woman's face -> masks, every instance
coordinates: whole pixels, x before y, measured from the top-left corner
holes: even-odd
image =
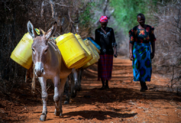
[[[143,26],[145,23],[145,17],[143,16],[138,16],[137,19],[138,23]]]
[[[106,28],[107,26],[107,22],[101,22],[101,26],[102,28]]]

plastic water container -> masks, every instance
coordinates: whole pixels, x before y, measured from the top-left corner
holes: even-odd
[[[98,44],[89,37],[87,39],[91,41],[96,47],[99,51],[101,48]]]
[[[76,34],[75,35],[75,36],[84,50],[86,52],[87,56],[87,58],[83,61],[76,67],[74,68],[76,69],[81,68],[83,66],[93,58],[91,51],[89,49],[85,44],[80,35]]]
[[[100,59],[100,56],[97,51],[94,47],[94,45],[90,42],[91,49],[92,47],[94,52],[95,53],[97,61],[96,62]]]
[[[100,53],[100,51],[89,39],[90,43],[98,53],[99,55]]]
[[[80,65],[80,63],[86,59],[87,59],[87,57],[86,53],[77,40],[73,33],[66,33],[68,34],[61,35],[55,39],[57,45],[67,66],[69,68],[75,68]]]
[[[98,61],[100,57],[96,50],[95,49],[92,45],[89,40],[84,40],[85,43],[90,50],[93,55],[92,61],[91,59],[87,64],[86,64],[82,67],[85,68],[86,68],[95,63],[98,62]]]
[[[26,33],[17,45],[11,54],[10,58],[25,68],[28,69],[31,67],[32,63],[32,51],[31,47],[33,42],[33,39],[29,33]]]

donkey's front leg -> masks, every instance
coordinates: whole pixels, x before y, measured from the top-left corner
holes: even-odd
[[[40,117],[41,122],[42,121],[45,121],[46,120],[47,110],[47,102],[48,96],[46,88],[46,79],[44,77],[40,77],[38,78],[41,85],[42,93],[41,97],[42,95],[43,108],[42,113]]]
[[[54,79],[54,94],[55,108],[56,108],[55,111],[55,115],[57,116],[61,116],[62,114],[62,104],[61,104],[63,92],[64,92],[64,86],[67,78],[61,79],[61,83],[58,77],[57,77],[55,78]]]
[[[77,91],[79,91],[83,88],[81,88],[81,83],[83,71],[83,68],[80,68],[78,72],[78,78],[77,87]]]

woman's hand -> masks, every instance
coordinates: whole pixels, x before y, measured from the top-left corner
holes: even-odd
[[[114,45],[114,56],[116,59],[117,55],[117,49]]]
[[[130,57],[129,55],[131,61],[133,61],[133,55],[134,54],[130,53]]]

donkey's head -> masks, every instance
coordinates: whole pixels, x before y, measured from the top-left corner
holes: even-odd
[[[33,62],[35,65],[35,71],[34,71],[36,76],[40,78],[45,71],[44,70],[44,65],[49,62],[51,57],[50,56],[49,48],[48,43],[48,39],[53,35],[56,30],[57,25],[56,24],[55,22],[52,27],[45,33],[40,28],[40,35],[38,36],[35,31],[34,28],[33,24],[29,21],[28,20],[27,27],[28,31],[30,35],[31,35],[33,39],[32,50],[32,58]]]

